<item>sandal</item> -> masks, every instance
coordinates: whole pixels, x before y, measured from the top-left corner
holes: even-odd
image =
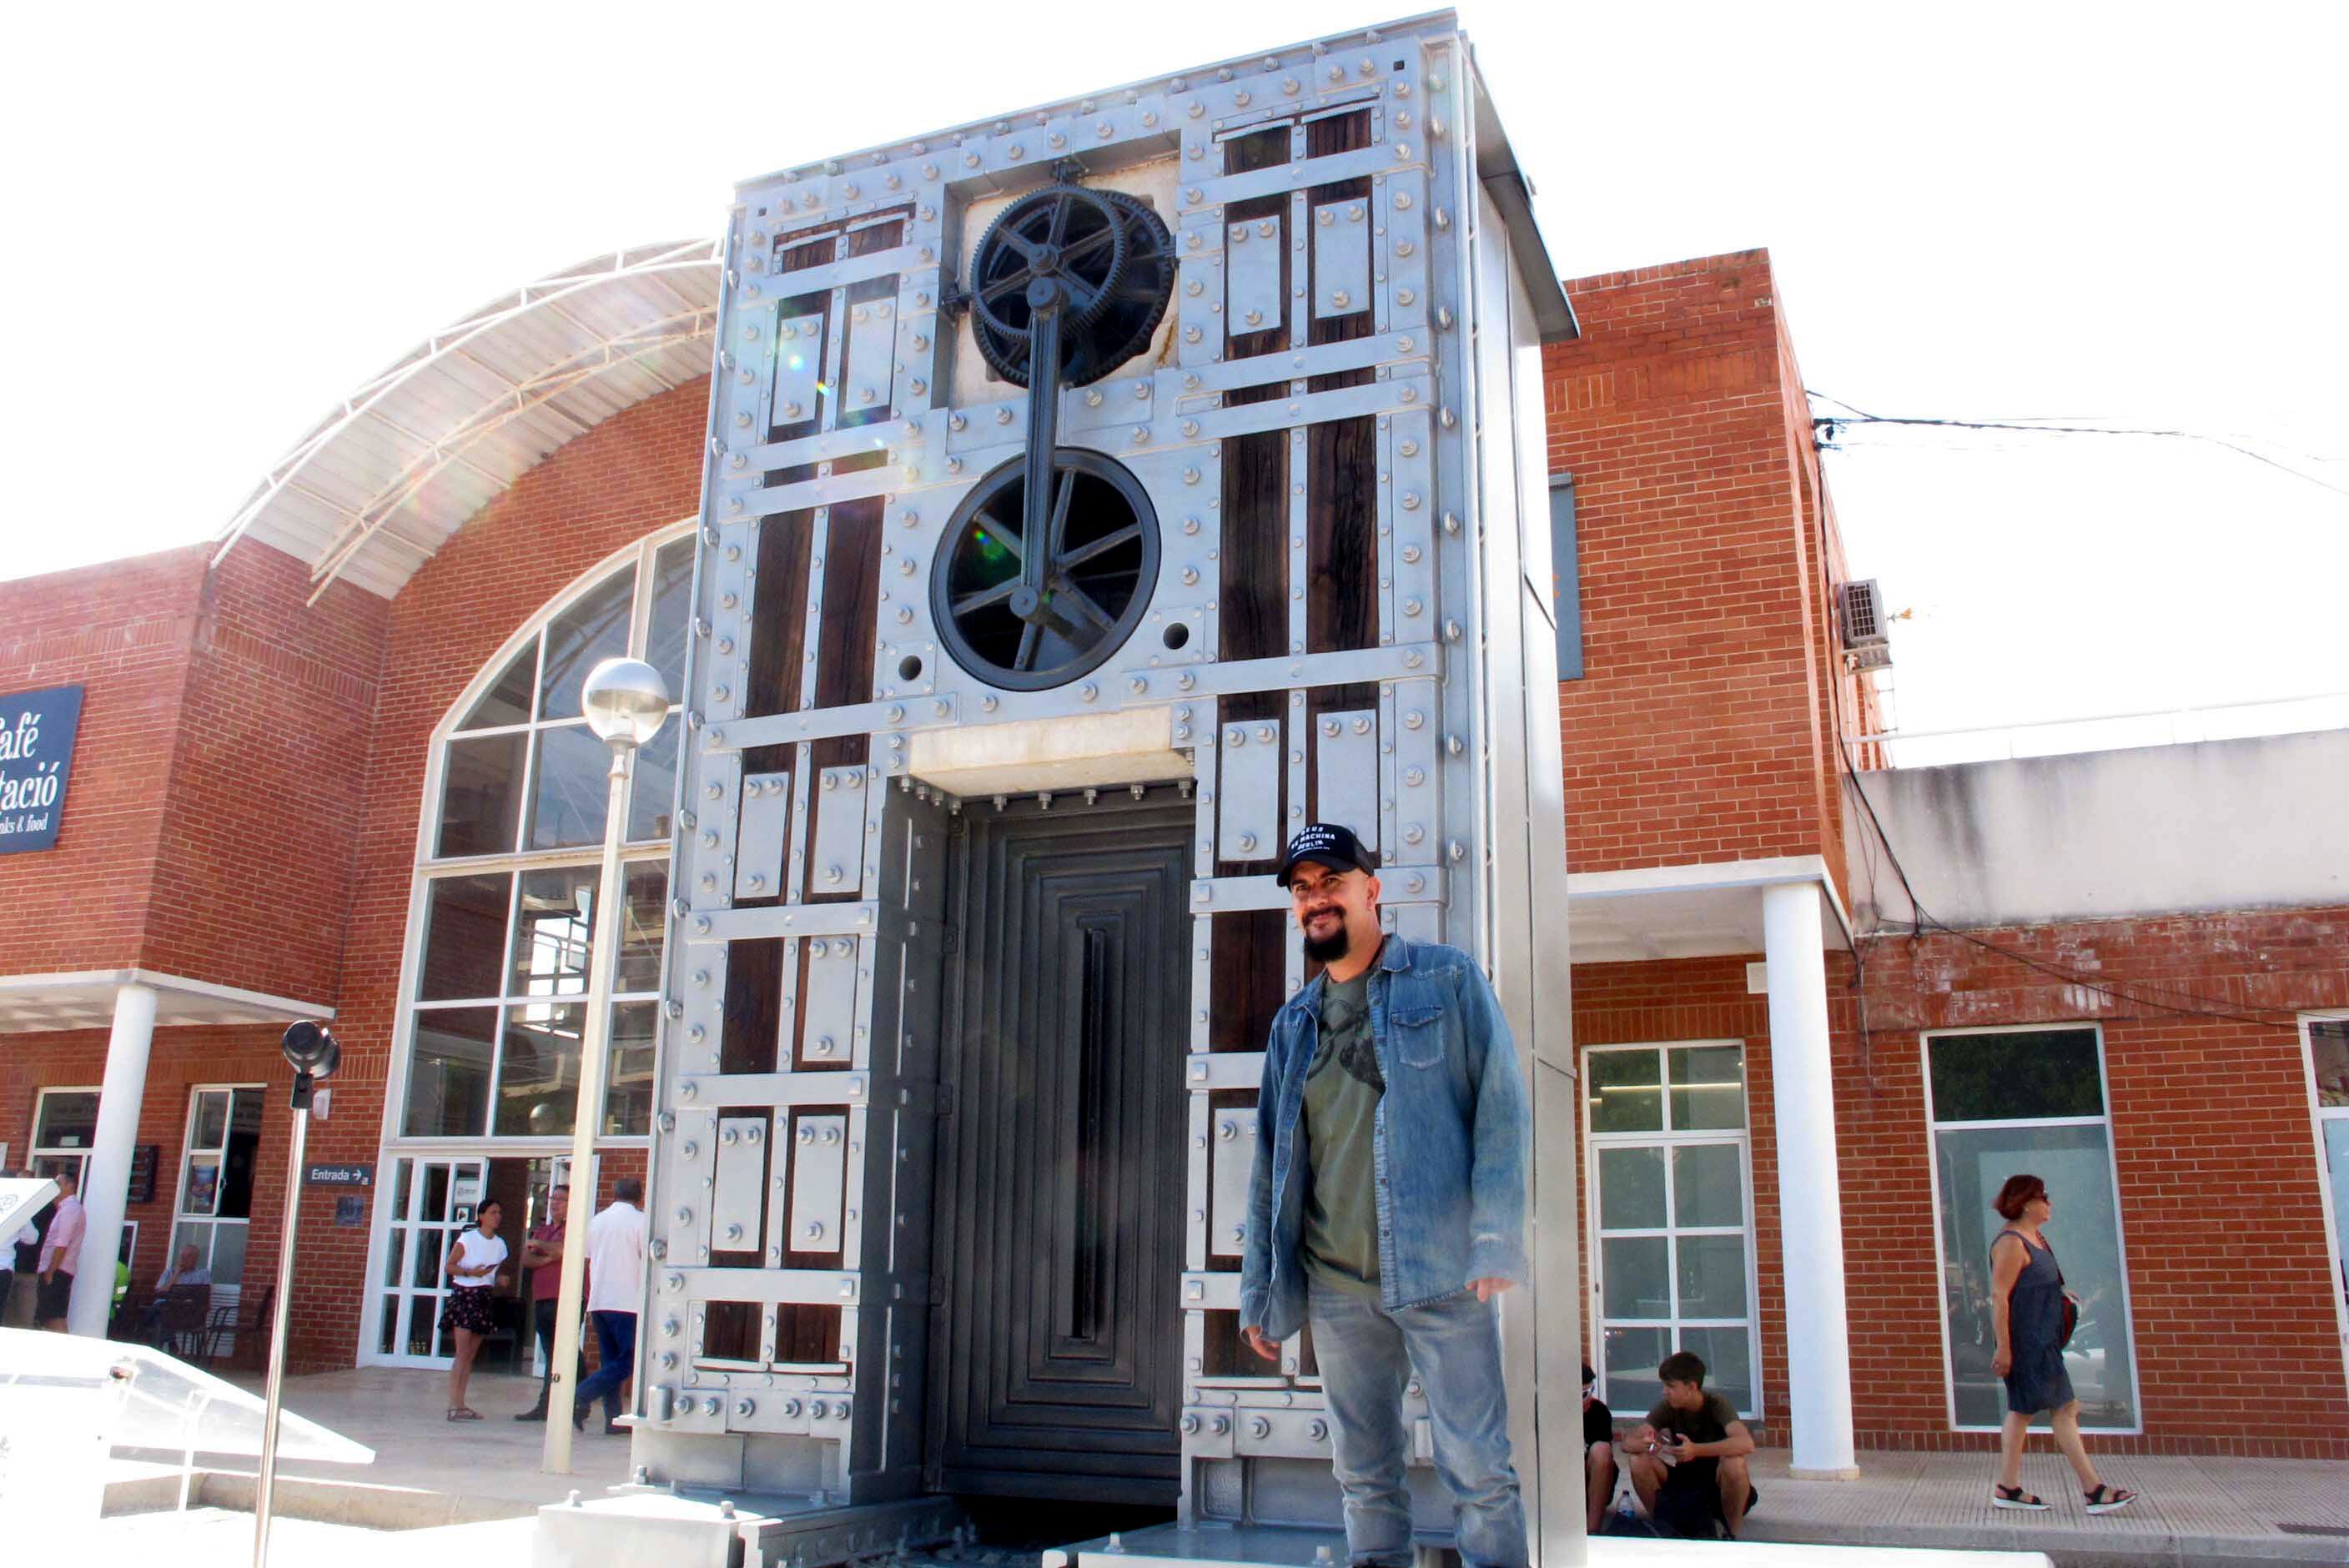
[[[1992,1501],[1994,1507],[2012,1509],[2045,1510],[2049,1505],[2038,1496],[2026,1492],[2019,1486],[1994,1485]]]
[[[469,1408],[459,1407],[447,1409],[445,1419],[451,1422],[479,1420],[482,1418],[478,1412]]]
[[[2109,1512],[2127,1506],[2137,1500],[2140,1494],[2135,1491],[2100,1483],[2094,1491],[2083,1493],[2085,1511],[2092,1514]]]

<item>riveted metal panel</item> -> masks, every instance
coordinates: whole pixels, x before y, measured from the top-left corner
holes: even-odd
[[[821,1253],[841,1247],[848,1122],[846,1116],[829,1115],[799,1119],[792,1153],[791,1213],[787,1245],[794,1252]]]
[[[895,308],[893,301],[884,299],[850,306],[842,403],[844,412],[860,414],[892,407],[895,350]]]
[[[860,886],[860,874],[864,861],[865,769],[852,766],[823,769],[818,776],[819,791],[813,803],[814,840],[812,861],[806,871],[806,890],[811,895],[853,892]]]
[[[1256,1109],[1229,1108],[1216,1114],[1212,1152],[1213,1187],[1209,1252],[1217,1256],[1238,1256],[1244,1251],[1250,1178],[1257,1147],[1258,1114]]]
[[[1228,225],[1225,231],[1226,294],[1224,329],[1230,336],[1274,331],[1285,325],[1281,223],[1268,218]]]
[[[858,939],[852,937],[820,938],[808,941],[805,986],[801,998],[804,1026],[800,1057],[803,1065],[849,1064],[853,1057],[858,979]]]
[[[1383,242],[1386,308],[1381,325],[1386,330],[1402,332],[1424,327],[1430,312],[1426,221],[1430,202],[1428,175],[1423,169],[1392,173],[1381,181],[1373,199],[1380,202],[1377,216],[1386,232]]]
[[[774,424],[787,427],[814,418],[817,387],[821,378],[823,316],[819,313],[785,318],[778,328],[771,418]]]
[[[1269,859],[1278,854],[1278,795],[1281,764],[1278,724],[1266,721],[1221,726],[1220,753],[1223,758],[1219,782],[1217,855],[1226,861]]]
[[[749,776],[743,782],[736,856],[734,893],[737,898],[772,898],[781,893],[791,793],[789,774],[778,772]]]
[[[717,1141],[717,1116],[714,1110],[683,1109],[672,1113],[673,1135],[665,1138],[657,1211],[650,1229],[668,1238],[667,1262],[673,1267],[707,1264],[709,1256],[709,1195],[714,1191]]]
[[[1440,745],[1439,727],[1444,714],[1437,683],[1431,679],[1393,682],[1382,695],[1382,736],[1392,748],[1391,760],[1394,770],[1392,797],[1396,802],[1396,829],[1385,850],[1390,860],[1420,864],[1440,861],[1445,851],[1446,840],[1436,780],[1436,759]]]
[[[710,1194],[709,1243],[714,1251],[740,1252],[759,1250],[762,1229],[767,1132],[767,1119],[763,1116],[721,1116],[716,1124],[715,1182]]]
[[[1315,317],[1323,318],[1354,314],[1371,309],[1370,277],[1371,222],[1368,199],[1327,202],[1315,210],[1313,221],[1313,287]]]
[[[1375,852],[1380,848],[1378,799],[1378,746],[1375,711],[1325,712],[1317,725],[1315,738],[1318,797],[1314,811],[1315,820],[1343,824],[1354,830],[1366,847]]]
[[[1382,496],[1382,521],[1392,530],[1383,540],[1382,578],[1390,584],[1381,609],[1398,643],[1422,643],[1444,634],[1444,617],[1438,598],[1435,565],[1436,492],[1431,414],[1423,408],[1396,412],[1383,435],[1383,465],[1392,477]]]

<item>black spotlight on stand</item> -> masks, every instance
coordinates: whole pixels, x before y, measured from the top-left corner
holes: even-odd
[[[316,1080],[330,1077],[339,1064],[339,1046],[324,1024],[303,1020],[289,1026],[282,1038],[282,1051],[294,1071],[290,1105],[294,1113],[283,1234],[270,1331],[264,1424],[255,1499],[254,1568],[266,1568],[273,1508],[275,1452],[279,1431],[286,1330],[289,1316],[300,1197],[305,1171],[306,1134]]]

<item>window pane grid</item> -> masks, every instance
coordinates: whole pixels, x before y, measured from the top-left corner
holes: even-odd
[[[689,634],[693,534],[683,530],[630,551],[546,614],[500,662],[442,741],[439,810],[420,848],[417,917],[425,926],[419,974],[411,996],[401,1137],[420,1140],[567,1136],[575,1094],[595,921],[592,889],[601,867],[588,856],[604,841],[608,755],[579,713],[577,684],[598,660],[620,655],[658,659],[674,689]],[[604,1036],[610,1067],[603,1136],[640,1137],[647,1132],[666,932],[667,854],[674,793],[676,727],[667,726],[639,753],[628,796],[618,934],[613,954],[592,954],[609,986]],[[454,881],[503,877],[504,919],[495,930]],[[455,963],[434,947],[433,924],[449,923],[447,948],[469,935],[490,962]],[[473,747],[462,769],[455,762],[460,745]],[[681,699],[667,708],[682,723]]]
[[[1642,1409],[1659,1395],[1653,1368],[1667,1349],[1693,1349],[1708,1362],[1708,1382],[1725,1390],[1746,1417],[1758,1412],[1753,1254],[1746,1168],[1746,1103],[1743,1042],[1723,1041],[1593,1048],[1589,1052],[1588,1140],[1595,1192],[1591,1208],[1603,1361],[1609,1394]],[[1719,1310],[1733,1294],[1743,1313],[1727,1316]],[[1681,1222],[1685,1214],[1709,1222]],[[1737,1218],[1721,1220],[1724,1206]]]

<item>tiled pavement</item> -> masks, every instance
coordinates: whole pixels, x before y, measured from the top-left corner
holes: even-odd
[[[1989,1503],[1995,1460],[1989,1455],[1863,1451],[1856,1482],[1790,1480],[1785,1449],[1763,1449],[1754,1456],[1754,1473],[1764,1500],[1749,1522],[1748,1538],[1849,1545],[1952,1547],[2046,1551],[2064,1568],[2104,1568],[2104,1564],[2210,1564],[2243,1562],[2349,1564],[2349,1463],[2193,1457],[2098,1457],[2099,1472],[2107,1482],[2142,1491],[2141,1500],[2118,1512],[2087,1516],[2068,1466],[2052,1450],[2027,1454],[2022,1484],[2051,1503],[2045,1513],[1997,1510]]]

